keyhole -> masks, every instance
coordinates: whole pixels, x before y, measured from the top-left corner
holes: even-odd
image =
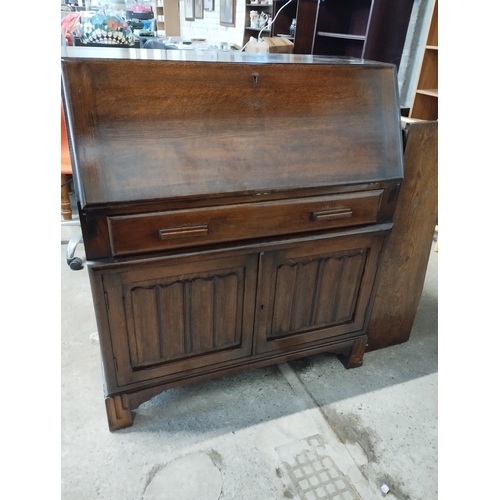
[[[256,73],[255,73],[253,74],[252,75],[252,82],[255,84],[259,83],[258,82],[258,76],[260,76]]]

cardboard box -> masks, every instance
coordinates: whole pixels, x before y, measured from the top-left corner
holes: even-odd
[[[275,53],[292,53],[294,45],[291,41],[286,38],[280,37],[268,37],[261,39],[264,41],[258,42],[250,41],[247,45],[245,49],[246,52],[250,52]]]

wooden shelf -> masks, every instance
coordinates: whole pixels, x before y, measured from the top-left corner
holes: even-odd
[[[435,0],[426,40],[426,44],[423,55],[416,89],[414,99],[410,113],[410,117],[425,120],[438,120],[438,0]]]
[[[156,24],[156,31],[159,36],[180,36],[180,30],[179,5],[177,0],[156,0],[155,12]]]
[[[293,52],[297,54],[307,54],[357,57],[399,65],[403,49],[414,0],[294,0],[281,10],[270,30],[272,36],[290,33],[291,20],[296,19]],[[259,30],[248,28],[250,21],[249,11],[254,10],[269,13],[272,19],[288,0],[274,0],[271,11],[264,8],[272,5],[245,3],[245,25],[243,45]],[[430,83],[427,88],[434,88]]]
[[[332,33],[328,32],[318,31],[316,36],[322,36],[327,37],[344,39],[353,40],[362,40],[360,41],[366,40],[366,36],[338,33]]]
[[[393,63],[398,66],[400,61],[414,0],[325,0],[317,2],[316,21],[309,23],[311,33],[309,53],[321,55],[335,55],[355,57]],[[296,39],[304,35],[305,25],[303,21],[305,17],[299,12]],[[306,53],[306,43],[301,43],[302,53]],[[299,11],[302,4],[306,4],[304,0],[299,0]]]
[[[278,36],[281,34],[288,34],[290,31],[290,26],[292,22],[292,19],[297,18],[297,7],[299,0],[294,0],[282,10],[277,18],[270,28],[263,29],[259,28],[250,28],[250,11],[264,12],[269,15],[269,21],[271,21],[279,10],[286,2],[283,0],[275,0],[270,4],[259,4],[245,3],[245,26],[243,40],[243,47],[249,41],[250,37],[255,37],[259,32],[266,33],[267,36]]]
[[[263,32],[270,32],[270,29],[253,28],[246,25],[245,30],[253,31],[257,32],[257,33],[262,31]]]
[[[416,93],[430,96],[438,98],[438,90],[436,89],[418,89]]]

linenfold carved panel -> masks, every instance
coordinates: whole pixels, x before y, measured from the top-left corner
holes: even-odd
[[[366,259],[366,252],[360,250],[348,255],[326,257],[313,260],[309,259],[303,261],[287,263],[279,266],[277,270],[273,310],[272,328],[269,338],[277,338],[294,334],[302,330],[306,330],[313,327],[322,327],[352,321],[361,280],[362,273]]]
[[[127,326],[132,368],[137,368],[180,359],[202,353],[208,353],[241,345],[242,322],[242,294],[238,292],[238,284],[242,282],[239,270],[227,271],[223,274],[154,284],[153,286],[134,286],[126,299]]]

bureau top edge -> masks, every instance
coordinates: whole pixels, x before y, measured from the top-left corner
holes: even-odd
[[[380,67],[395,67],[393,64],[346,56],[323,56],[302,54],[249,53],[238,51],[196,50],[169,50],[153,49],[84,47],[62,46],[61,51],[61,59],[66,60],[70,59],[131,60],[158,62],[166,61],[181,62],[211,62],[265,64],[273,63],[278,64],[312,64],[335,65],[358,65]]]

